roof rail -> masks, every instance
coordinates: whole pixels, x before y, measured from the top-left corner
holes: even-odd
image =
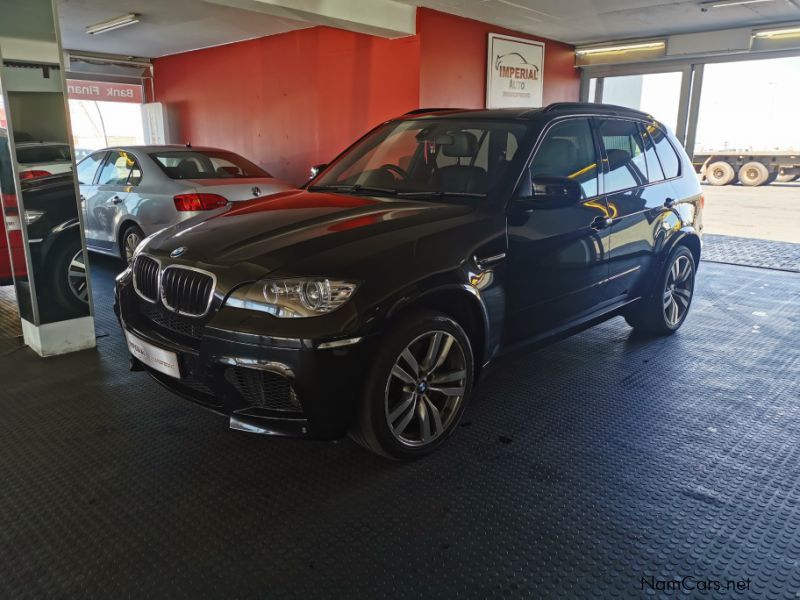
[[[570,102],[558,102],[550,104],[544,108],[545,112],[556,110],[581,109],[585,110],[590,107],[594,111],[602,112],[610,114],[623,115],[630,115],[632,114],[649,118],[654,118],[650,114],[642,111],[618,105],[598,103]]]
[[[451,111],[464,110],[457,108],[421,108],[415,109],[407,112],[403,116],[411,115],[427,113],[441,112],[446,111]]]

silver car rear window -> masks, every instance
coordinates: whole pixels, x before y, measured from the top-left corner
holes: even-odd
[[[231,152],[217,151],[177,150],[170,150],[150,154],[151,158],[155,161],[168,177],[172,179],[210,179],[264,177],[271,177],[266,171],[240,156]]]

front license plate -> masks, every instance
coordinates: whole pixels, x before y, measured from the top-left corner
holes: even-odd
[[[136,358],[146,365],[158,371],[175,378],[181,377],[177,354],[173,352],[157,347],[143,340],[126,330],[125,333],[130,353]]]

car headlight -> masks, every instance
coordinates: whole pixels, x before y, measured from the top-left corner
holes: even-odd
[[[41,210],[25,210],[24,217],[26,225],[30,225],[40,219],[45,213]]]
[[[357,283],[325,278],[292,278],[288,279],[269,279],[260,281],[248,287],[243,296],[235,293],[229,298],[229,305],[266,312],[280,318],[304,318],[317,316],[329,313],[339,308],[347,302],[357,288]]]

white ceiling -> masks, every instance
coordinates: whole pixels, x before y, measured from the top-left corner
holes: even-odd
[[[800,20],[800,0],[772,0],[756,3],[701,11],[702,0],[686,1],[662,0],[396,0],[407,4],[423,6],[528,33],[576,44],[769,24]],[[291,20],[199,0],[126,0],[122,3],[99,0],[58,0],[63,44],[66,49],[145,57],[154,57],[309,27],[312,23]],[[84,27],[131,12],[141,13],[141,22],[133,26],[94,36],[85,35]]]
[[[751,4],[711,9],[701,12],[702,0],[688,1],[660,0],[397,0],[406,3],[428,7],[524,32],[574,44],[712,30],[800,20],[800,0],[773,0]]]
[[[57,0],[64,49],[150,58],[305,28],[310,24],[265,15],[236,8],[207,3],[200,0],[125,0],[121,2],[110,2],[106,0]],[[113,31],[95,35],[86,35],[84,27],[129,13],[140,13],[140,23]]]

